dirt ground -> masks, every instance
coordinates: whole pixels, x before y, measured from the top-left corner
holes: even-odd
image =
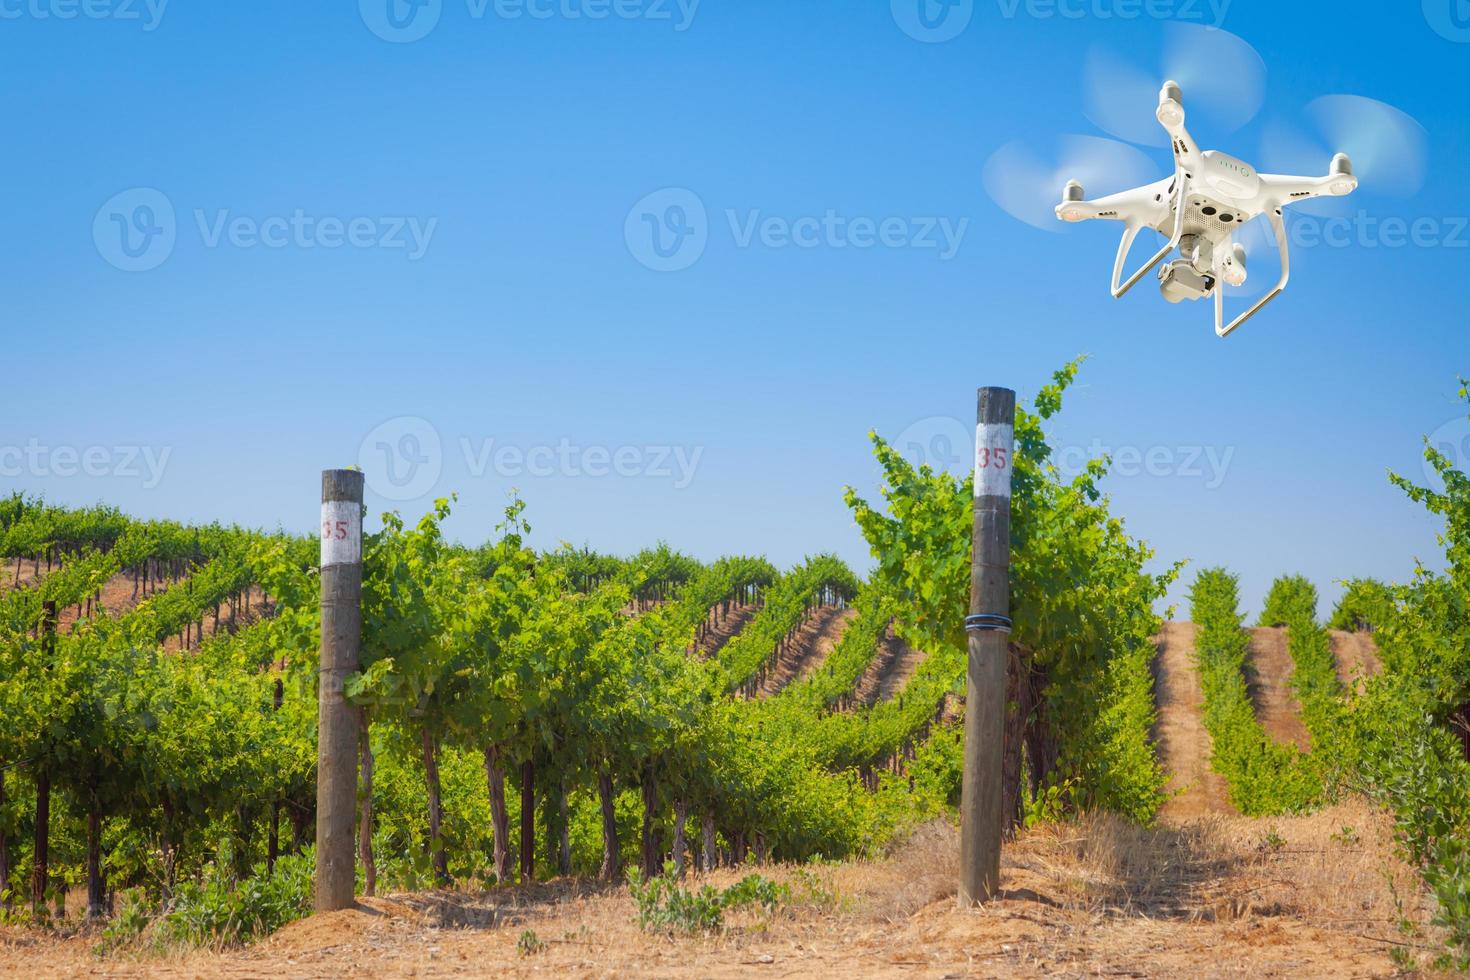
[[[768,673],[759,689],[759,696],[767,697],[777,693],[789,684],[819,668],[856,615],[855,609],[821,606],[801,623],[793,642],[785,653],[778,655],[773,669]]]
[[[890,631],[880,637],[877,654],[854,687],[853,701],[856,705],[870,706],[893,697],[917,670],[927,654],[913,647]]]
[[[47,574],[44,562],[40,563],[39,570],[33,560],[22,558],[13,558],[5,561],[3,579],[7,587],[19,589],[27,587]]]
[[[701,640],[698,646],[698,652],[705,657],[713,656],[748,624],[759,612],[762,607],[757,604],[735,605],[728,617],[710,630]]]
[[[1414,895],[1413,874],[1393,857],[1387,822],[1364,805],[1351,803],[1307,817],[1262,821],[1212,815],[1145,830],[1108,816],[1031,832],[1007,849],[1000,900],[970,911],[954,906],[956,831],[946,823],[930,824],[887,860],[826,866],[804,874],[788,866],[760,869],[792,887],[792,903],[770,915],[745,915],[714,936],[672,937],[640,931],[628,890],[569,880],[490,892],[436,892],[367,900],[357,909],[308,918],[251,947],[217,953],[93,955],[94,935],[56,938],[30,931],[0,929],[0,973],[9,976],[207,977],[466,976],[667,977],[901,977],[905,978],[1127,976],[1253,977],[1377,977],[1397,974],[1390,949],[1428,954],[1433,937],[1413,938],[1398,932],[1392,894]],[[540,950],[526,955],[517,946],[530,930]],[[707,879],[718,886],[734,881],[738,873],[724,870]]]
[[[353,910],[309,917],[252,946],[228,950],[161,953],[144,947],[96,956],[97,934],[0,928],[0,976],[202,977],[499,976],[726,978],[785,977],[1382,977],[1402,975],[1393,954],[1426,964],[1440,947],[1415,876],[1395,855],[1389,819],[1363,802],[1347,802],[1304,817],[1249,819],[1232,813],[1223,781],[1209,769],[1209,736],[1202,726],[1192,623],[1169,623],[1158,639],[1156,682],[1160,712],[1156,735],[1175,793],[1156,828],[1142,828],[1106,814],[1031,830],[1005,848],[1001,896],[981,908],[960,910],[954,902],[958,847],[955,828],[944,821],[926,825],[884,859],[798,868],[779,865],[758,870],[791,886],[792,900],[773,913],[735,915],[715,935],[675,936],[642,931],[628,889],[572,879],[487,891],[441,891],[367,899]],[[689,884],[729,885],[743,872],[723,870]]]
[[[1174,794],[1165,804],[1161,816],[1179,820],[1215,813],[1233,813],[1225,780],[1210,767],[1211,740],[1201,718],[1203,697],[1195,661],[1196,624],[1186,622],[1168,622],[1156,640],[1158,653],[1154,661],[1155,693],[1158,710],[1155,738],[1165,770],[1171,774],[1170,792]]]
[[[1303,750],[1310,749],[1310,739],[1300,716],[1300,706],[1290,685],[1294,664],[1288,648],[1287,630],[1281,628],[1258,628],[1250,630],[1250,664],[1254,673],[1249,686],[1257,717],[1266,733],[1278,742],[1294,744]]]
[[[1329,631],[1339,679],[1345,687],[1360,687],[1366,679],[1378,673],[1380,666],[1377,647],[1370,633],[1333,631]]]
[[[104,584],[96,601],[90,609],[93,615],[101,611],[115,617],[125,614],[145,598],[137,593],[132,573],[124,572],[113,576]],[[265,600],[264,592],[257,586],[251,586],[249,590],[250,598],[250,612],[242,612],[236,620],[236,628],[242,628],[259,619]],[[84,602],[79,611],[77,604],[58,609],[58,628],[65,633],[72,630],[80,619],[86,619],[89,608]],[[206,610],[203,618],[206,637],[229,626],[228,603],[220,608],[218,618],[214,610]],[[181,645],[178,637],[169,637],[164,640],[164,649],[177,650]],[[22,575],[22,587],[39,580]],[[33,566],[27,561],[22,568],[28,572]],[[46,572],[43,564],[40,578],[44,579]],[[3,575],[0,580],[8,581]]]

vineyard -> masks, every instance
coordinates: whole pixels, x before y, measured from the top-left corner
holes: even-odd
[[[345,688],[358,717],[357,890],[406,954],[391,969],[412,973],[419,925],[495,937],[475,955],[588,969],[597,909],[621,909],[603,942],[672,976],[685,953],[644,945],[691,933],[726,936],[728,948],[689,938],[700,975],[732,973],[762,938],[795,929],[817,973],[845,968],[819,951],[827,922],[889,973],[915,966],[1037,975],[1133,961],[1097,936],[1167,945],[1192,929],[1232,929],[1251,916],[1282,916],[1283,944],[1349,955],[1354,969],[1470,968],[1470,479],[1429,448],[1443,491],[1394,478],[1409,500],[1443,519],[1446,568],[1397,586],[1356,580],[1324,620],[1313,582],[1283,575],[1250,626],[1229,570],[1163,565],[1109,508],[1101,459],[1070,480],[1059,475],[1045,434],[1080,366],[1072,363],[1017,412],[1003,808],[1010,835],[1003,906],[1036,910],[992,921],[953,914],[953,815],[960,793],[973,483],[911,462],[874,434],[881,500],[848,489],[845,500],[874,558],[866,578],[827,554],[784,570],[755,555],[700,562],[661,543],[631,557],[528,546],[535,502],[512,497],[486,543],[470,548],[446,537],[453,497],[414,520],[386,513],[362,542],[362,666]],[[256,952],[289,939],[313,972],[333,972],[331,928],[373,947],[346,919],[315,935],[308,913],[316,794],[320,570],[316,537],[132,519],[110,508],[69,509],[18,494],[0,502],[0,969],[83,970],[100,955],[119,972],[163,969],[150,957],[203,947],[239,957],[240,972],[264,972]],[[1298,892],[1257,883],[1221,900],[1215,882],[1248,873],[1291,877],[1297,838],[1329,822],[1320,865],[1340,868],[1381,827],[1370,892],[1330,935],[1304,931],[1309,904]],[[880,916],[919,953],[900,961],[860,916]],[[1189,624],[1160,608],[1171,584],[1189,574]],[[558,940],[526,910],[555,905],[570,926]],[[1095,937],[1058,952],[1058,932]],[[1149,973],[1189,967],[1160,958]]]

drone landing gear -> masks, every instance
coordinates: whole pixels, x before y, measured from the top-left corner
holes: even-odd
[[[1224,287],[1217,285],[1215,292],[1215,332],[1222,339],[1252,317],[1284,291],[1289,279],[1289,256],[1288,241],[1280,207],[1274,207],[1265,213],[1272,227],[1278,246],[1281,262],[1281,274],[1279,280],[1272,290],[1227,325],[1224,322]]]
[[[1131,221],[1125,226],[1115,262],[1111,287],[1113,298],[1121,298],[1144,276],[1155,268],[1178,247],[1183,237],[1185,224],[1186,178],[1181,168],[1176,167],[1175,182],[1175,221],[1171,238],[1146,264],[1120,285],[1124,264],[1138,232],[1144,225]]]

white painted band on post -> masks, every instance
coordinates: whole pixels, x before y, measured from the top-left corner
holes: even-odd
[[[321,536],[320,563],[323,568],[333,565],[361,563],[361,505],[348,501],[327,501],[322,503],[320,532]]]
[[[974,489],[975,497],[988,496],[1010,497],[1014,449],[1014,429],[1012,424],[993,424],[981,423],[977,426]]]

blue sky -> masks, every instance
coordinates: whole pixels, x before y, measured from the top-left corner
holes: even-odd
[[[0,0],[0,118],[3,124],[0,326],[8,382],[0,406],[0,446],[34,451],[0,481],[71,504],[107,500],[140,515],[310,529],[322,467],[364,463],[374,508],[423,509],[431,495],[460,491],[453,531],[469,541],[486,536],[513,484],[527,497],[538,544],[568,540],[622,553],[662,539],[702,557],[762,551],[781,564],[830,550],[865,568],[867,551],[840,498],[844,484],[876,492],[868,429],[941,451],[965,434],[977,384],[1009,384],[1026,397],[1072,356],[1092,356],[1054,431],[1059,446],[1136,453],[1139,462],[1107,483],[1117,511],[1166,558],[1231,566],[1254,606],[1275,573],[1300,570],[1330,594],[1341,576],[1401,578],[1436,553],[1435,524],[1386,483],[1388,468],[1419,475],[1421,436],[1470,437],[1454,394],[1456,373],[1470,373],[1463,290],[1470,254],[1462,190],[1470,156],[1461,91],[1470,49],[1451,1],[1354,6],[1238,0],[983,0],[927,10],[945,41],[919,27],[917,3],[607,0],[445,0],[387,19],[389,1],[209,4],[181,0]],[[1271,122],[1293,125],[1314,97],[1345,92],[1387,101],[1420,121],[1428,135],[1427,180],[1411,198],[1361,192],[1352,203],[1372,216],[1432,220],[1433,242],[1297,249],[1286,296],[1227,342],[1214,338],[1205,304],[1166,305],[1148,282],[1119,302],[1105,288],[1118,226],[1095,223],[1052,234],[1018,223],[987,198],[980,173],[1002,143],[1098,131],[1083,114],[1082,60],[1095,43],[1132,56],[1157,49],[1166,26],[1147,11],[1221,24],[1253,45],[1268,65],[1266,109],[1234,134],[1193,126],[1200,142],[1251,160]],[[695,260],[670,272],[639,227],[646,212],[704,242]]]

